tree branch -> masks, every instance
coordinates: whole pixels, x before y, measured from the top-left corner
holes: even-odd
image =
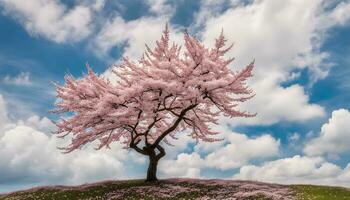
[[[164,156],[165,156],[166,153],[165,152],[164,148],[158,144],[157,146],[156,144],[156,148],[161,152],[157,155],[156,156],[157,161],[158,160]]]
[[[178,116],[178,117],[175,121],[173,125],[163,132],[151,146],[155,147],[156,146],[160,143],[159,142],[163,140],[165,136],[169,134],[171,132],[175,130],[187,112],[188,111],[196,107],[199,104],[193,104],[189,106],[183,110],[181,112]]]
[[[135,150],[139,153],[143,154],[144,155],[148,155],[148,154],[145,150],[141,149],[137,146],[138,142],[135,144],[136,143],[132,143],[130,144],[130,148],[131,148]]]
[[[141,140],[139,140],[135,142],[135,139],[138,137],[134,138],[132,134],[132,138],[130,142],[130,146],[129,144],[130,148],[131,148],[135,150],[139,153],[145,155],[149,155],[146,150],[141,149],[137,146],[138,144]]]

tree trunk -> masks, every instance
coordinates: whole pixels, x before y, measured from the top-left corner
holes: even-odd
[[[158,180],[157,177],[157,168],[158,162],[161,158],[165,156],[166,153],[165,152],[164,148],[158,144],[154,145],[155,146],[144,147],[141,150],[137,145],[137,143],[133,143],[133,141],[130,145],[130,149],[131,148],[135,149],[138,153],[140,153],[149,157],[149,166],[147,171],[147,175],[146,182],[154,182]],[[155,152],[156,148],[159,152],[157,153]]]
[[[158,180],[157,177],[156,172],[157,174],[157,167],[158,161],[159,159],[153,154],[154,155],[149,155],[149,166],[147,171],[147,175],[146,182],[154,182]]]

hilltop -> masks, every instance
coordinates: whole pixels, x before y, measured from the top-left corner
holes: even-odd
[[[40,200],[49,199],[61,200],[66,199],[72,200],[85,199],[93,200],[102,199],[199,199],[203,200],[208,199],[225,199],[248,200],[297,200],[308,199],[327,200],[350,199],[350,190],[346,188],[308,185],[282,185],[251,181],[221,180],[214,179],[210,180],[194,179],[168,179],[153,183],[146,183],[142,180],[108,181],[100,182],[92,184],[86,184],[78,186],[55,186],[39,187],[0,195],[0,200],[26,199],[27,200],[42,199]]]

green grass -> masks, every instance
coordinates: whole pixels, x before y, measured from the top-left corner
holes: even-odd
[[[300,200],[350,200],[350,189],[349,189],[338,187],[320,186],[308,185],[294,185],[290,187],[297,193],[297,199]]]

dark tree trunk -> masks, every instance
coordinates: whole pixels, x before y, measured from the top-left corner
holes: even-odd
[[[158,161],[163,157],[164,157],[166,153],[165,152],[164,148],[162,147],[158,144],[155,148],[160,152],[158,153],[156,153],[155,149],[151,149],[146,152],[148,152],[149,160],[149,166],[147,171],[147,175],[146,182],[154,182],[158,180],[157,177],[157,169]]]
[[[149,158],[149,166],[147,171],[147,175],[146,182],[154,182],[158,180],[157,177],[157,167],[158,161],[159,159],[154,155],[150,155]]]
[[[140,153],[149,157],[149,166],[147,171],[147,175],[146,182],[154,182],[158,180],[157,177],[157,168],[158,162],[161,158],[165,156],[166,153],[165,152],[164,148],[158,144],[157,144],[153,146],[148,145],[148,147],[143,147],[143,149],[140,149],[137,145],[137,143],[133,143],[133,141],[130,145],[130,149],[131,148],[135,149],[138,153]],[[160,152],[156,153],[156,151],[157,150]]]

